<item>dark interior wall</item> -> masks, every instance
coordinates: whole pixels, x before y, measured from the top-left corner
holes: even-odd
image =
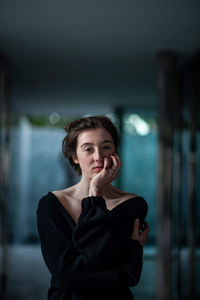
[[[65,114],[84,113],[105,113],[113,111],[114,107],[119,106],[136,106],[156,109],[157,104],[156,89],[156,78],[157,72],[155,54],[150,57],[137,59],[133,57],[123,57],[116,60],[112,58],[99,60],[98,57],[95,59],[83,59],[77,58],[77,61],[66,60],[61,62],[57,62],[55,57],[48,65],[48,61],[41,61],[39,62],[29,61],[20,68],[13,68],[13,88],[12,86],[13,111],[20,113],[30,113],[37,114],[48,113],[55,111]],[[38,63],[40,67],[38,70]]]
[[[40,113],[58,110],[65,112],[67,102],[67,111],[71,113],[76,109],[81,106],[80,110],[86,111],[86,102],[90,107],[92,112],[96,110],[106,112],[113,106],[126,105],[153,107],[157,107],[156,96],[156,72],[155,55],[158,50],[168,48],[187,53],[195,51],[199,45],[199,38],[200,20],[199,16],[200,2],[195,0],[175,1],[133,1],[127,0],[89,1],[67,1],[59,0],[55,2],[47,0],[34,2],[25,0],[16,1],[10,0],[1,3],[0,16],[1,21],[0,34],[0,50],[6,54],[11,64],[12,84],[12,96],[13,110],[22,113],[31,112]]]

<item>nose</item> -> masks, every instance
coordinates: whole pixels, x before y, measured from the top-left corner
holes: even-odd
[[[96,149],[94,152],[94,159],[95,161],[99,161],[103,160],[103,155],[100,149]]]

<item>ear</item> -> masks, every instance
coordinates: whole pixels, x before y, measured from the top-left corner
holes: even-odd
[[[76,154],[75,153],[72,157],[73,161],[75,164],[79,164],[79,161]]]

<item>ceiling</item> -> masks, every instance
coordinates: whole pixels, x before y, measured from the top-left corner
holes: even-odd
[[[141,89],[144,84],[147,88],[154,85],[156,75],[155,60],[157,51],[161,49],[171,49],[185,53],[192,53],[197,50],[200,44],[200,0],[170,0],[166,1],[148,0],[99,0],[58,0],[54,1],[50,0],[2,0],[0,7],[0,51],[5,53],[11,64],[14,97],[18,102],[25,97],[34,97],[35,101],[48,98],[51,94],[52,98],[59,97],[63,99],[71,98],[81,98],[84,93],[93,97],[94,93],[111,94],[118,94],[123,90],[123,98],[134,89]]]

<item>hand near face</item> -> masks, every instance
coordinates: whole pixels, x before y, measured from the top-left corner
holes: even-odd
[[[90,183],[90,188],[89,195],[98,196],[96,195],[101,196],[102,191],[105,186],[109,184],[117,178],[122,164],[118,155],[117,154],[113,154],[108,157],[105,157],[104,160],[104,167],[98,174],[93,177]]]

